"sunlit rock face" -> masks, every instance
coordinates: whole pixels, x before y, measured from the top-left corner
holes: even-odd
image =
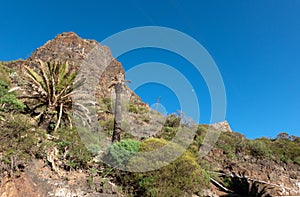
[[[217,130],[221,131],[222,132],[232,132],[232,130],[228,122],[226,121],[224,121],[222,122],[215,123],[210,125]]]

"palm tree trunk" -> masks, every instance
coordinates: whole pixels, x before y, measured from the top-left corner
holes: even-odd
[[[115,110],[114,123],[114,127],[112,139],[112,143],[116,142],[121,140],[121,136],[122,128],[121,130],[122,112],[121,99],[122,87],[122,83],[116,83],[115,86],[116,99],[115,102]]]

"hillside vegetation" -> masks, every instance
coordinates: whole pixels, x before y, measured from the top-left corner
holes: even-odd
[[[68,124],[63,124],[56,126],[58,117],[55,122],[49,121],[47,127],[34,118],[32,110],[29,110],[29,106],[20,101],[16,92],[8,92],[11,88],[11,75],[17,72],[1,64],[0,66],[1,72],[0,80],[1,106],[1,175],[11,177],[20,176],[32,159],[42,159],[47,164],[59,173],[62,171],[83,170],[89,173],[92,178],[96,176],[105,177],[122,188],[119,192],[126,195],[141,196],[181,196],[195,194],[199,194],[209,187],[210,176],[215,176],[209,172],[214,168],[213,164],[207,165],[206,161],[198,157],[198,151],[202,143],[208,129],[208,125],[199,125],[193,142],[181,157],[169,165],[158,170],[142,173],[126,172],[111,168],[103,163],[93,161],[93,157],[98,153],[89,151],[81,141],[76,128],[70,128]],[[239,158],[241,154],[250,156],[258,159],[262,159],[290,164],[300,165],[300,138],[296,136],[290,136],[285,133],[281,133],[274,139],[261,138],[253,140],[249,140],[239,133],[229,132],[222,133],[214,148],[221,149],[226,157],[233,160]],[[175,136],[180,124],[180,117],[172,114],[167,120],[165,125],[155,138],[145,139],[141,141],[124,134],[125,139],[112,145],[107,156],[117,164],[124,164],[122,162],[135,152],[142,151],[151,151],[165,145]],[[227,178],[215,177],[218,181],[229,188],[234,188],[235,181]],[[57,164],[49,159],[49,154],[56,150],[58,159]],[[102,125],[107,126],[103,130],[112,130],[113,126],[105,125],[102,121]],[[136,162],[133,157],[126,165]],[[139,113],[138,107],[133,113]],[[53,129],[57,126],[57,131]],[[50,120],[54,119],[49,117]]]

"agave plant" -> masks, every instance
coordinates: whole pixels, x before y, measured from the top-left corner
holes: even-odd
[[[272,196],[268,193],[268,189],[272,189],[272,188],[260,182],[256,181],[250,180],[245,176],[245,172],[237,174],[233,173],[233,176],[230,177],[230,179],[232,183],[230,187],[228,188],[233,192],[228,195],[224,195],[227,196],[234,196],[253,197],[268,197]]]
[[[41,126],[42,125],[47,126],[48,128],[52,126],[51,130],[53,128],[55,133],[62,123],[72,127],[71,111],[72,107],[72,101],[71,96],[75,91],[75,89],[82,85],[85,79],[75,81],[77,73],[75,70],[70,68],[67,62],[66,63],[48,62],[46,63],[38,59],[37,69],[33,69],[27,66],[24,66],[25,70],[25,82],[22,89],[26,91],[24,93],[21,97],[27,105],[30,111]],[[87,112],[87,109],[81,111]]]

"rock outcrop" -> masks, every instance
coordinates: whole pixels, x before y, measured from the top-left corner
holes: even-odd
[[[232,130],[228,122],[227,121],[223,121],[221,122],[216,123],[209,125],[211,126],[215,129],[220,131],[223,132],[232,132]]]

